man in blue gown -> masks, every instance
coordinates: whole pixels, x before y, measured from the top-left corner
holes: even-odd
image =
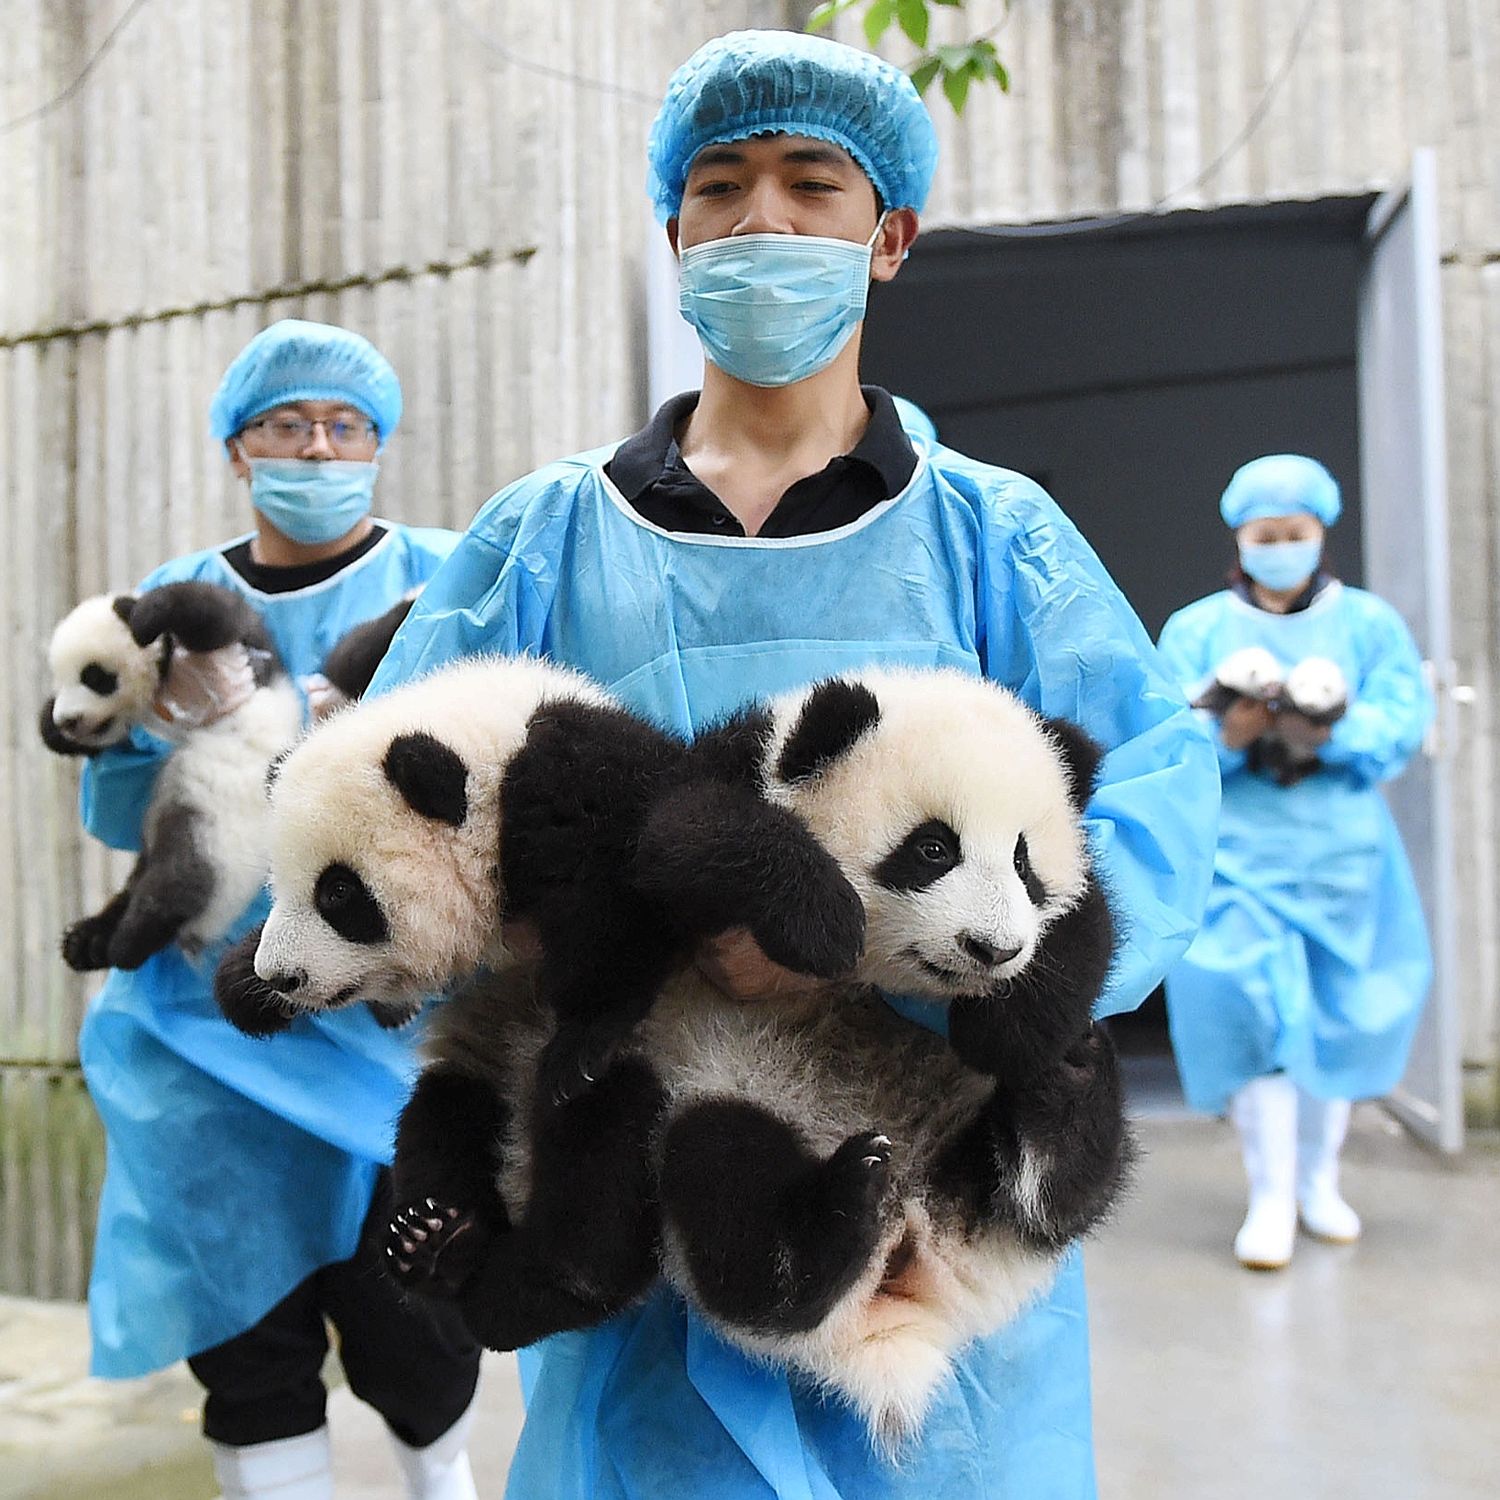
[[[85,1077],[107,1132],[108,1156],[89,1291],[93,1373],[110,1378],[140,1375],[185,1357],[207,1391],[203,1421],[226,1500],[329,1500],[332,1478],[320,1372],[327,1352],[325,1316],[336,1325],[350,1386],[383,1414],[413,1500],[473,1500],[465,1442],[480,1353],[454,1315],[411,1310],[377,1269],[378,1191],[393,1149],[393,1125],[416,1069],[415,1032],[381,1031],[363,1009],[302,1020],[270,1041],[248,1037],[227,1024],[212,998],[215,950],[194,961],[172,944],[132,972],[113,970],[87,1010],[79,1045]],[[259,612],[289,674],[313,681],[336,640],[425,583],[456,544],[454,533],[372,518],[376,456],[398,424],[402,397],[394,370],[365,338],[339,327],[285,319],[255,336],[227,370],[211,408],[211,425],[237,475],[248,482],[256,531],[162,565],[140,587],[196,578],[239,591]],[[83,774],[82,815],[90,832],[117,849],[139,848],[141,820],[168,744],[141,731],[91,760]],[[173,702],[229,706],[237,680],[180,654],[166,685]],[[230,937],[265,918],[265,902],[257,901]]]
[[[595,675],[636,709],[687,732],[750,698],[872,663],[958,667],[1003,681],[1043,713],[1073,717],[1111,748],[1089,821],[1126,933],[1107,1008],[1133,1008],[1191,939],[1209,879],[1218,788],[1213,751],[1127,605],[1077,531],[1035,483],[937,446],[916,453],[886,392],[858,384],[860,330],[868,282],[893,279],[914,239],[937,155],[934,128],[909,79],[876,57],[824,40],[766,31],[711,41],[674,75],[650,138],[651,191],[681,265],[682,305],[708,356],[702,392],[675,397],[632,439],[552,464],[509,486],[484,507],[399,634],[374,690],[473,652],[537,652]],[[1080,1257],[1071,1255],[1051,1293],[1012,1327],[965,1350],[919,1441],[896,1468],[880,1460],[849,1410],[729,1347],[665,1288],[600,1328],[553,1337],[524,1359],[530,1405],[507,1492],[518,1500],[885,1500],[889,1497],[1086,1500],[1094,1494],[1086,1326]],[[775,983],[764,960],[731,941],[716,954],[718,972],[742,994]]]

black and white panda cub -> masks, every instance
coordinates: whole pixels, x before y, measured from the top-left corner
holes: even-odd
[[[302,1012],[366,1001],[385,1024],[400,1025],[433,993],[504,957],[496,948],[501,920],[534,923],[542,949],[539,983],[558,1024],[547,1058],[548,1092],[559,1102],[584,1091],[699,939],[736,925],[748,926],[766,950],[791,969],[826,977],[849,971],[863,938],[863,908],[837,866],[790,813],[765,800],[727,755],[717,760],[629,713],[581,675],[529,658],[480,658],[450,667],[324,721],[280,766],[272,786],[271,913],[264,927],[227,952],[215,979],[224,1013],[245,1031],[270,1035]],[[690,884],[669,887],[636,859],[642,829],[659,803],[668,798],[685,813],[676,828]]]
[[[101,911],[70,926],[62,938],[63,957],[73,969],[135,968],[174,940],[191,955],[219,940],[261,889],[266,861],[264,782],[267,766],[293,742],[301,727],[301,703],[256,612],[233,589],[186,580],[132,595],[103,595],[81,602],[55,628],[48,651],[54,692],[41,713],[42,740],[57,753],[90,755],[120,741],[138,724],[180,741],[162,767],[143,820],[141,852],[123,888]],[[152,707],[176,649],[211,653],[237,644],[245,648],[254,685],[246,700],[212,722],[176,735]]]
[[[1039,721],[1004,691],[958,673],[867,673],[747,711],[720,731],[754,757],[764,795],[794,811],[837,858],[867,907],[867,940],[858,978],[947,1007],[951,1042],[903,1018],[862,984],[831,985],[786,1001],[734,1004],[687,970],[669,981],[630,1047],[572,1112],[548,1111],[536,1093],[537,1060],[552,1024],[524,968],[486,973],[433,1018],[428,1069],[401,1124],[396,1157],[397,1201],[417,1201],[392,1224],[391,1263],[406,1285],[455,1297],[479,1338],[501,1349],[606,1316],[646,1289],[653,1232],[668,1276],[733,1341],[788,1364],[852,1401],[888,1449],[914,1430],[960,1346],[1002,1325],[1052,1280],[1060,1250],[1108,1211],[1130,1153],[1113,1053],[1090,1017],[1113,955],[1114,931],[1080,825],[1100,751],[1072,725]],[[679,809],[665,802],[647,830],[641,857],[677,882]]]
[[[959,1348],[1007,1323],[1052,1281],[1061,1251],[1109,1210],[1132,1153],[1112,1047],[1091,1018],[1115,953],[1115,930],[1081,822],[1102,751],[1072,723],[1039,719],[1002,688],[959,673],[879,671],[827,683],[773,705],[765,757],[767,794],[798,814],[839,862],[866,905],[866,948],[856,975],[868,984],[947,1008],[948,1040],[905,1019],[872,992],[852,987],[779,1005],[734,1005],[703,984],[667,993],[649,1018],[642,1041],[664,1081],[668,1102],[655,1141],[664,1272],[734,1343],[787,1365],[849,1401],[864,1418],[875,1444],[891,1454],[915,1431]]]

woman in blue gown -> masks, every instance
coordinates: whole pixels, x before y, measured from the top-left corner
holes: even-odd
[[[512,484],[484,507],[397,637],[374,691],[474,652],[536,652],[594,675],[638,711],[687,733],[749,699],[871,663],[955,666],[1005,682],[1039,711],[1077,719],[1110,748],[1089,823],[1123,918],[1124,941],[1105,1009],[1134,1007],[1191,938],[1208,881],[1217,790],[1212,748],[1125,602],[1077,531],[1036,483],[936,445],[915,452],[886,393],[858,385],[859,331],[868,281],[894,277],[914,236],[937,154],[933,126],[908,78],[876,57],[819,39],[771,31],[730,35],[707,44],[674,75],[650,141],[653,194],[682,267],[683,313],[698,330],[708,359],[703,390],[676,398],[630,441],[556,462]],[[668,1289],[597,1328],[556,1336],[522,1357],[529,1411],[508,1482],[512,1500],[941,1500],[1089,1500],[1094,1490],[1082,1260],[1070,1254],[1051,1292],[1002,1334],[972,1344],[901,1465],[883,1463],[848,1409],[725,1344]]]
[[[1249,1184],[1249,1211],[1234,1244],[1240,1262],[1262,1270],[1284,1266],[1291,1257],[1298,1217],[1312,1235],[1343,1243],[1358,1238],[1361,1222],[1338,1190],[1338,1159],[1353,1099],[1382,1095],[1400,1080],[1430,977],[1430,950],[1417,890],[1379,783],[1396,775],[1419,746],[1433,710],[1411,634],[1392,607],[1367,592],[1345,586],[1320,567],[1324,530],[1340,515],[1339,487],[1323,465],[1301,455],[1270,455],[1238,469],[1222,497],[1221,512],[1239,544],[1239,566],[1230,588],[1183,608],[1163,628],[1159,648],[1188,695],[1198,695],[1233,652],[1263,647],[1286,674],[1309,657],[1335,662],[1348,689],[1348,710],[1329,727],[1243,699],[1215,726],[1224,796],[1214,880],[1202,931],[1166,984],[1171,1035],[1187,1098],[1196,1109],[1230,1113],[1240,1137]],[[1258,742],[1272,734],[1295,737],[1314,769],[1288,786],[1259,764]]]

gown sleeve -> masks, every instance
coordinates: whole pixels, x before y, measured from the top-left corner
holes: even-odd
[[[1108,749],[1087,821],[1123,942],[1099,1011],[1108,1014],[1137,1007],[1195,936],[1212,875],[1220,780],[1209,736],[1124,598],[1082,536],[1038,487],[1021,480],[989,514],[981,564],[980,643],[985,673],[1015,690],[1042,713],[1074,719]]]
[[[1393,608],[1373,596],[1363,595],[1366,610],[1357,627],[1357,645],[1362,667],[1361,681],[1353,687],[1349,710],[1333,727],[1329,742],[1318,751],[1325,764],[1342,767],[1367,785],[1396,777],[1419,747],[1435,712],[1432,698],[1423,676],[1418,648],[1404,622]]]
[[[85,830],[110,848],[135,852],[141,847],[143,816],[151,797],[156,777],[171,746],[141,731],[133,730],[129,739],[90,758],[84,766],[80,786],[80,816]]]
[[[1211,600],[1204,600],[1188,609],[1178,611],[1163,626],[1157,649],[1169,674],[1191,701],[1206,686],[1218,664],[1212,642],[1219,615]],[[1224,743],[1217,723],[1209,712],[1197,710],[1198,717],[1215,746],[1221,777],[1243,769],[1248,761],[1248,750],[1231,748]]]

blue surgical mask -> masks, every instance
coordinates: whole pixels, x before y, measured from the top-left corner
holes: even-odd
[[[831,238],[775,233],[726,237],[682,250],[680,260],[680,311],[697,332],[708,360],[728,375],[754,386],[778,387],[804,380],[826,368],[845,346],[865,312],[874,240],[881,224],[866,244]]]
[[[379,465],[370,461],[317,460],[290,458],[247,458],[251,472],[251,504],[281,532],[293,541],[310,544],[332,541],[348,533],[372,508],[373,489]]]
[[[1239,548],[1240,565],[1246,575],[1266,588],[1278,591],[1289,590],[1309,580],[1317,570],[1321,559],[1322,547],[1320,541],[1296,541],[1280,543],[1256,544],[1241,544]]]

